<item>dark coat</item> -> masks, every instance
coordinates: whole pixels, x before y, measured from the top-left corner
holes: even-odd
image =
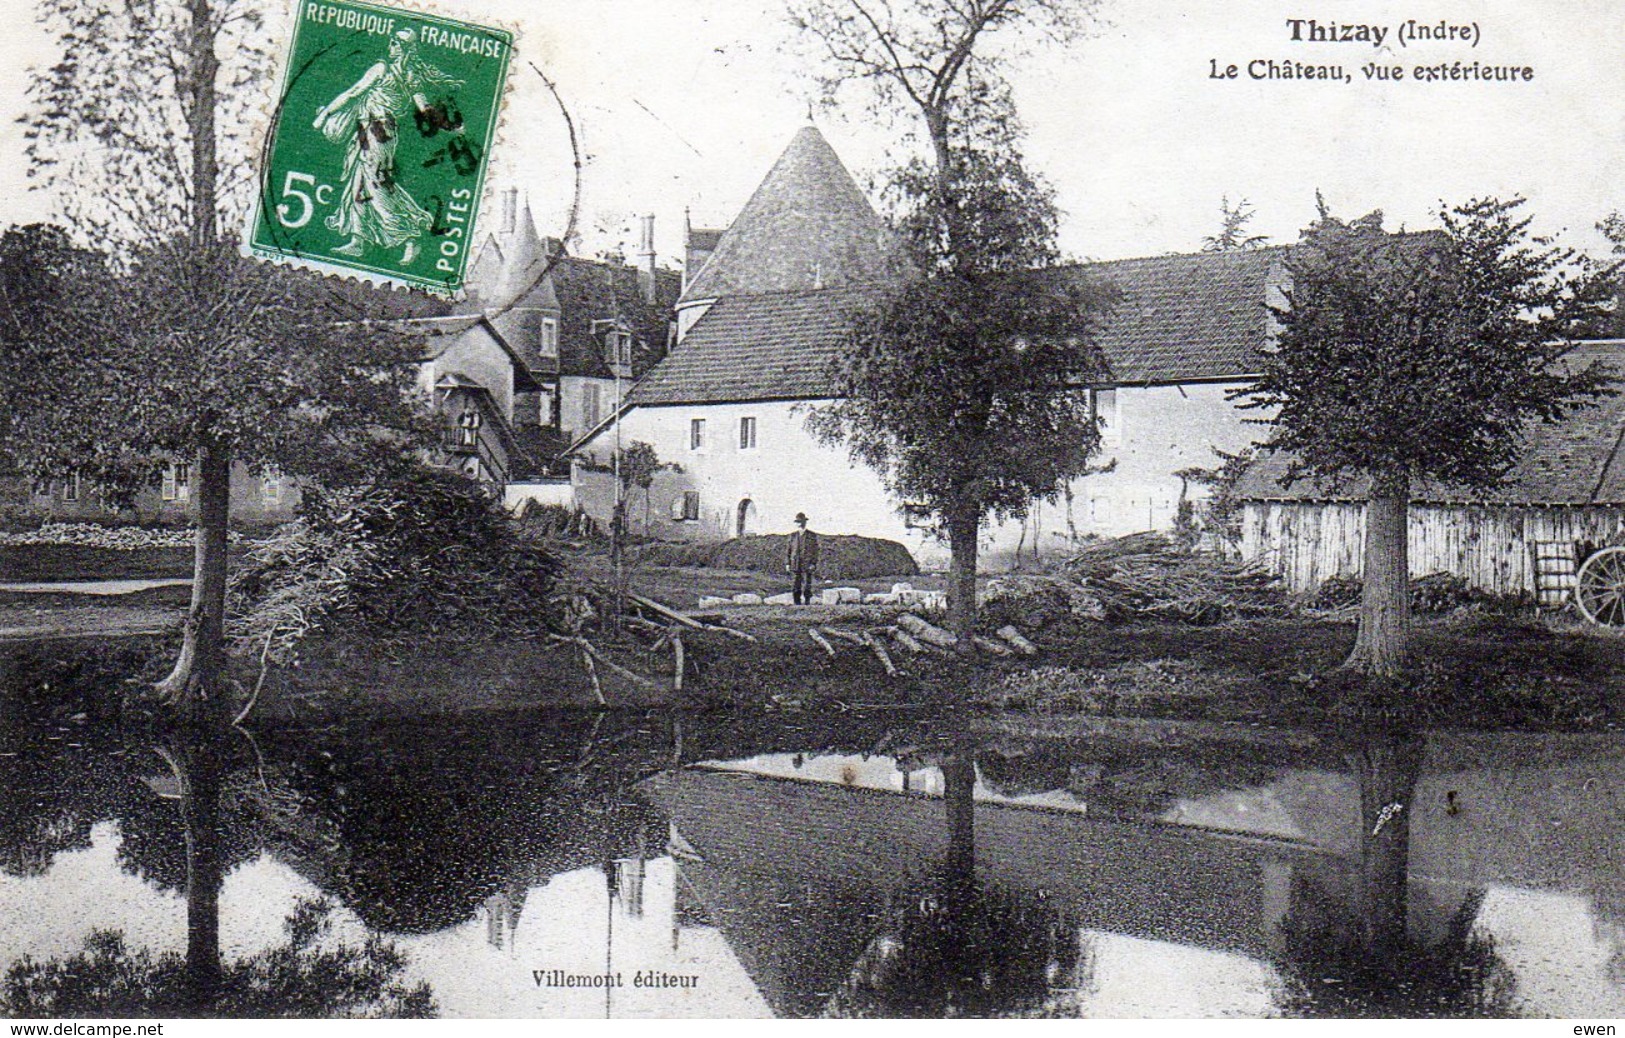
[[[786,562],[787,568],[793,571],[810,572],[816,569],[819,553],[818,535],[809,529],[799,529],[789,534]]]

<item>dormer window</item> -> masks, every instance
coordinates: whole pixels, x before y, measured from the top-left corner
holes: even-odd
[[[632,354],[633,340],[632,333],[618,321],[603,320],[594,322],[594,333],[600,336],[603,344],[605,361],[618,376],[630,376],[632,367]]]
[[[608,334],[606,341],[606,346],[609,362],[612,366],[629,370],[632,364],[632,337],[628,332],[616,330]]]
[[[558,358],[558,317],[542,309],[531,307],[518,307],[513,310],[508,327],[516,337],[514,344],[522,353],[532,349],[537,357],[554,359]]]

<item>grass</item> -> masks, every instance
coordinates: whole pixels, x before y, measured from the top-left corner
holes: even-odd
[[[15,582],[183,578],[192,576],[194,553],[191,547],[120,550],[73,544],[0,546],[0,581]]]
[[[854,629],[886,623],[895,610],[847,606],[808,608],[744,607],[718,610],[728,624],[753,634],[758,644],[698,633],[687,640],[694,671],[679,706],[811,713],[860,705],[967,706],[1022,715],[1077,713],[1331,727],[1345,722],[1351,702],[1379,716],[1431,726],[1584,731],[1625,727],[1625,632],[1573,623],[1560,616],[1530,617],[1469,610],[1416,621],[1415,667],[1405,680],[1388,686],[1357,686],[1336,671],[1352,645],[1356,627],[1348,616],[1283,616],[1196,627],[1173,622],[1073,623],[1027,632],[1043,651],[1035,658],[916,656],[892,650],[903,675],[888,679],[871,653],[842,642],[832,659],[807,634],[808,627],[827,624]],[[384,652],[359,646],[322,661],[321,684],[342,689],[353,669],[367,701],[333,702],[332,711],[397,708],[420,713],[594,701],[573,653],[514,645],[512,653],[487,647],[474,659],[462,648],[427,654],[465,663],[431,675],[422,668],[424,641],[407,637]],[[65,627],[112,628],[123,614],[179,613],[187,596],[181,589],[93,601],[79,596],[10,596],[0,599],[0,621],[10,611],[19,627],[60,619]],[[701,594],[774,593],[789,590],[783,575],[703,568],[638,566],[633,587],[675,607],[693,609]],[[635,690],[621,678],[610,680],[611,703],[646,706],[665,700],[671,657],[617,651],[618,660],[656,679],[659,690]],[[589,554],[570,563],[590,578],[609,579],[607,558]],[[895,577],[846,582],[870,592],[888,590]],[[940,587],[940,577],[906,577],[918,588]]]

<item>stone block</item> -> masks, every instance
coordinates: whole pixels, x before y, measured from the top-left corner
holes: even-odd
[[[761,595],[753,593],[742,593],[732,596],[732,603],[736,605],[748,606],[761,605],[764,601]]]
[[[904,593],[898,596],[898,603],[914,609],[926,612],[940,612],[947,609],[947,600],[946,591],[917,590]]]
[[[891,588],[891,594],[896,595],[900,595],[906,592],[911,592],[915,590],[914,586],[908,582],[895,582]]]
[[[706,595],[702,595],[699,599],[698,608],[703,610],[712,609],[729,606],[733,602],[729,599],[716,596]]]
[[[846,587],[835,587],[822,590],[822,601],[825,605],[860,604],[863,599],[863,593],[860,588]]]
[[[766,597],[764,601],[766,605],[779,605],[783,606],[794,605],[793,593],[788,593],[777,594]]]
[[[898,603],[900,597],[895,593],[884,593],[878,592],[865,595],[863,599],[864,604],[873,605],[893,605]]]

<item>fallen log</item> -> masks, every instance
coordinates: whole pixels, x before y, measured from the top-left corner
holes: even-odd
[[[1023,655],[1030,656],[1036,655],[1038,651],[1037,646],[1029,640],[1013,625],[1006,625],[997,631],[998,636]]]
[[[889,676],[897,676],[898,670],[880,639],[865,631],[863,638],[865,642],[878,658]]]
[[[910,634],[900,628],[891,628],[891,638],[905,649],[916,654],[924,652],[926,647]]]
[[[1014,655],[1014,650],[1002,642],[979,635],[973,635],[971,641],[977,648],[996,656],[1007,657]]]
[[[867,645],[863,635],[833,627],[824,627],[819,630],[827,637],[839,639],[862,647]]]
[[[960,643],[957,636],[911,613],[905,613],[897,618],[898,626],[922,642],[944,648],[954,648]]]
[[[636,604],[681,625],[696,629],[705,629],[705,625],[666,606],[654,600],[635,593],[627,592],[627,598]]]
[[[678,612],[654,600],[635,593],[628,592],[627,598],[640,606],[669,619],[678,624],[691,629],[723,633],[756,645],[760,640],[748,633],[720,625],[705,624]]]
[[[809,628],[808,631],[809,636],[833,658],[836,654],[834,647],[820,631],[818,628]]]

